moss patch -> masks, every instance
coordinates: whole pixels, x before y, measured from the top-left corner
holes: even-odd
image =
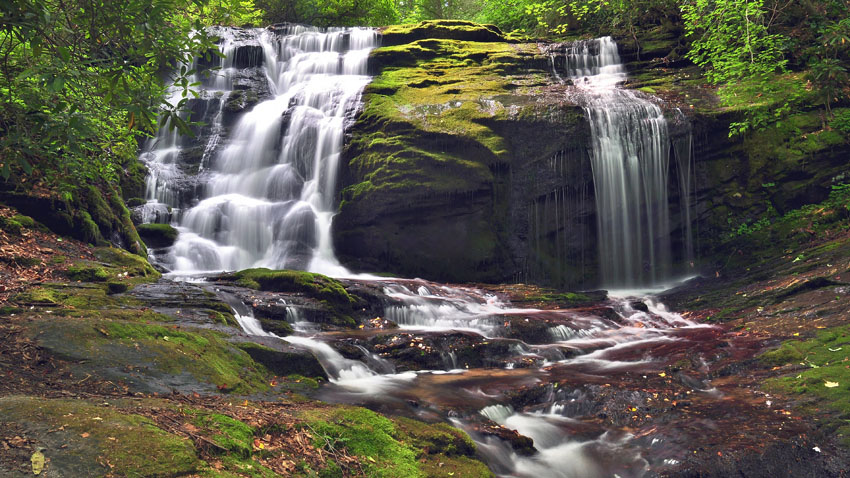
[[[254,435],[254,429],[244,423],[223,414],[198,412],[192,423],[208,432],[203,435],[211,435],[211,439],[219,446],[224,449],[237,455],[242,458],[250,458],[252,451],[252,442]]]
[[[143,224],[136,227],[140,236],[145,242],[146,245],[153,247],[168,247],[174,244],[179,233],[175,228],[167,224]]]
[[[341,406],[335,408],[311,410],[303,415],[314,436],[314,444],[318,447],[345,447],[349,453],[365,458],[366,476],[381,477],[440,477],[451,476],[474,477],[489,477],[494,476],[483,463],[474,459],[475,447],[471,439],[463,432],[443,423],[428,424],[415,420],[399,417],[388,419],[369,410],[355,407]]]
[[[244,270],[236,273],[232,278],[241,286],[259,290],[279,292],[291,292],[302,293],[319,301],[328,311],[328,322],[334,325],[343,326],[356,326],[356,321],[351,317],[355,307],[362,301],[355,296],[350,295],[339,281],[320,274],[298,271],[287,270],[275,271],[261,268]],[[275,327],[286,336],[292,332],[291,327],[283,321],[263,320],[264,326]]]
[[[845,326],[820,331],[814,338],[807,340],[795,340],[784,342],[780,347],[761,356],[761,361],[769,366],[800,365],[806,368],[796,371],[787,376],[768,380],[765,385],[768,389],[785,393],[799,398],[806,410],[821,417],[821,421],[826,433],[837,435],[845,445],[850,446],[850,372],[848,365],[850,361],[850,327]],[[833,410],[833,413],[826,417],[822,415],[821,409]]]
[[[334,447],[344,447],[352,454],[366,458],[365,469],[367,476],[374,477],[411,478],[424,476],[417,463],[415,451],[394,439],[396,429],[390,420],[369,410],[355,407],[339,407],[330,409],[307,411],[304,416],[314,436],[314,445],[319,448]]]
[[[168,383],[175,381],[196,388],[202,385],[211,390],[244,394],[267,390],[269,373],[263,366],[257,363],[245,352],[226,341],[226,336],[213,331],[123,320],[54,318],[49,321],[41,321],[36,324],[35,330],[41,345],[64,357],[86,361],[99,370],[114,367],[124,370],[128,367],[149,377],[147,381],[163,380]]]
[[[12,396],[0,398],[0,422],[19,424],[46,446],[44,453],[49,460],[47,472],[59,473],[63,476],[103,476],[108,469],[115,476],[169,477],[186,475],[195,472],[202,463],[198,460],[192,443],[158,428],[148,419],[137,415],[123,414],[112,409],[93,405],[81,400],[42,399],[29,397]]]

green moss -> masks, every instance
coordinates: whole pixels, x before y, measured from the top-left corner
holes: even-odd
[[[242,422],[225,415],[212,413],[214,414],[198,412],[196,417],[193,421],[194,425],[199,427],[210,433],[212,439],[216,444],[230,452],[232,452],[243,458],[249,458],[252,453],[252,443],[254,435],[254,429]]]
[[[35,220],[31,217],[23,215],[17,214],[10,218],[15,221],[25,228],[35,228],[36,224]]]
[[[139,234],[146,244],[153,247],[170,247],[176,240],[178,235],[178,231],[170,225],[166,224],[143,224],[136,227]]]
[[[22,224],[10,218],[0,217],[0,229],[1,229],[11,234],[17,235],[20,234],[23,228]]]
[[[393,423],[388,419],[369,410],[355,407],[336,407],[329,409],[310,410],[304,413],[304,417],[312,431],[315,446],[319,448],[336,447],[345,447],[351,454],[365,458],[364,462],[366,475],[371,477],[394,478],[412,478],[425,476],[417,464],[415,451],[396,440],[393,435],[397,433]]]
[[[420,450],[427,450],[427,454],[440,454],[448,456],[460,455],[465,456],[473,456],[476,449],[475,445],[471,438],[463,431],[444,423],[426,424],[422,422],[402,417],[396,417],[392,419],[396,427],[396,438]]]
[[[159,279],[161,275],[145,258],[114,247],[103,247],[95,249],[94,253],[96,258],[100,261],[109,264],[111,269],[115,269],[116,272],[127,273],[127,277],[131,279],[138,279],[133,283],[144,282],[151,282]]]
[[[301,271],[285,270],[275,271],[267,269],[248,269],[236,273],[234,277],[243,286],[260,290],[284,292],[303,292],[318,298],[340,303],[356,303],[356,299],[349,295],[342,284],[338,281],[329,277],[319,274]]]
[[[293,327],[287,322],[283,320],[277,320],[260,317],[258,319],[261,324],[264,331],[272,333],[281,337],[291,335],[294,333]]]
[[[358,298],[349,294],[339,281],[320,274],[290,270],[274,271],[267,269],[248,269],[236,273],[233,278],[240,286],[261,290],[283,292],[299,292],[319,300],[328,312],[327,322],[335,325],[351,327],[357,324],[351,316],[355,307],[359,302]],[[266,326],[277,328],[280,332],[287,335],[292,333],[291,326],[282,321],[276,321],[261,319]]]
[[[157,368],[168,373],[177,374],[188,372],[198,379],[214,384],[221,390],[226,392],[247,393],[266,390],[268,386],[266,382],[267,370],[252,359],[248,354],[226,342],[225,335],[203,330],[188,331],[158,325],[116,321],[101,324],[112,341],[118,340],[128,345],[137,344],[155,357]]]
[[[92,218],[88,212],[83,210],[79,212],[78,218],[79,220],[79,230],[78,232],[79,236],[82,240],[91,244],[100,244],[103,242],[101,234],[97,224],[92,219]]]
[[[80,266],[73,266],[67,269],[66,276],[71,280],[83,282],[103,282],[109,279],[109,275],[103,267],[82,265]]]
[[[29,397],[13,396],[0,398],[0,423],[13,424],[31,429],[31,437],[42,443],[51,442],[57,444],[47,448],[44,453],[50,462],[46,470],[57,469],[73,470],[81,476],[101,476],[104,472],[103,463],[110,463],[109,471],[116,476],[170,477],[187,475],[196,471],[202,464],[196,455],[191,442],[166,432],[145,417],[129,414],[123,414],[116,410],[80,400],[41,399]]]
[[[86,310],[73,319],[54,315],[50,321],[39,321],[34,328],[40,332],[39,339],[42,345],[60,356],[86,361],[96,368],[133,367],[156,378],[165,375],[181,376],[187,374],[201,384],[210,384],[210,389],[236,393],[252,393],[267,390],[269,373],[267,369],[253,360],[247,353],[227,342],[227,335],[207,330],[182,328],[161,323],[146,323],[141,320],[118,320],[135,317],[132,313],[122,316],[105,311],[99,315]]]
[[[134,197],[126,200],[127,207],[130,208],[141,206],[147,203],[147,200],[138,197]]]
[[[120,185],[123,198],[127,201],[129,207],[131,198],[139,198],[144,197],[146,185],[145,181],[147,174],[147,169],[142,162],[134,159],[125,166],[125,174],[121,176]]]
[[[850,446],[850,425],[846,420],[850,415],[850,370],[846,367],[850,358],[850,325],[820,331],[813,339],[787,341],[777,349],[761,355],[761,361],[767,366],[780,366],[788,364],[799,364],[808,367],[802,371],[796,371],[787,376],[768,380],[765,385],[768,389],[785,393],[798,397],[806,410],[817,415],[827,428],[837,435],[845,445]],[[822,409],[831,410],[835,413],[825,417]]]
[[[82,310],[97,310],[104,313],[109,309],[118,309],[138,306],[138,301],[127,297],[118,298],[108,296],[108,285],[100,283],[96,284],[70,284],[52,283],[32,288],[13,297],[14,302],[25,304],[48,305],[62,306]],[[53,312],[62,313],[62,309],[58,309]],[[143,313],[137,311],[137,315],[144,315]]]
[[[314,444],[318,447],[345,447],[348,452],[363,458],[362,462],[366,465],[366,476],[385,477],[493,477],[492,472],[481,462],[474,458],[475,444],[464,432],[443,423],[431,424],[400,417],[389,419],[365,409],[345,406],[312,410],[303,414],[314,435]]]
[[[16,295],[11,299],[15,302],[27,305],[31,304],[36,305],[54,305],[58,304],[60,300],[57,296],[56,292],[52,289],[44,287],[35,287]]]
[[[551,292],[545,292],[540,294],[527,296],[525,300],[533,302],[561,303],[570,304],[588,303],[593,300],[588,296],[583,294],[570,292],[565,293]]]

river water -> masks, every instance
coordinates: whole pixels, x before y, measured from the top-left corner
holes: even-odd
[[[541,477],[638,477],[676,465],[686,450],[688,438],[661,425],[642,425],[645,412],[669,397],[639,387],[665,377],[668,369],[685,356],[711,358],[725,332],[687,320],[642,292],[624,292],[582,307],[535,309],[511,305],[509,295],[476,287],[439,284],[420,280],[385,279],[348,273],[335,259],[330,239],[338,165],[346,122],[356,113],[361,91],[370,79],[365,70],[369,53],[379,43],[378,35],[371,29],[320,30],[296,25],[270,30],[220,29],[222,59],[203,75],[203,64],[192,65],[203,88],[194,108],[208,124],[201,147],[165,128],[144,147],[141,158],[149,168],[147,204],[139,209],[146,222],[170,222],[181,232],[174,247],[156,253],[156,260],[177,275],[257,267],[303,269],[357,280],[383,291],[387,298],[382,317],[399,325],[399,329],[371,329],[348,332],[326,332],[303,320],[295,307],[288,314],[297,334],[279,339],[310,350],[317,356],[331,379],[319,396],[330,401],[352,403],[429,420],[445,420],[468,432],[491,469],[500,476]],[[574,82],[572,93],[585,107],[592,134],[592,162],[598,214],[602,276],[610,286],[660,285],[670,274],[668,199],[666,193],[670,142],[666,121],[658,104],[646,97],[618,86],[627,76],[612,39],[602,38],[568,45],[566,75]],[[262,82],[264,94],[234,122],[228,122],[228,107],[247,99],[246,84]],[[687,393],[713,400],[718,392],[698,378],[684,376]],[[269,336],[248,312],[236,317],[249,335]],[[533,440],[533,451],[511,445],[512,430]],[[190,152],[200,158],[189,175],[184,165]],[[253,71],[253,78],[239,77],[246,68]]]

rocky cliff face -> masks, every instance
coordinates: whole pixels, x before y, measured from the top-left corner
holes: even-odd
[[[557,46],[507,41],[495,28],[462,22],[428,22],[415,26],[386,28],[382,48],[373,51],[371,67],[376,77],[364,93],[364,110],[350,130],[340,209],[334,223],[335,248],[342,261],[353,268],[452,281],[529,281],[564,286],[597,285],[596,223],[592,175],[588,156],[590,131],[582,108],[568,99],[569,84],[552,73],[563,68],[563,52]],[[671,109],[673,145],[690,135],[689,124],[678,111]],[[639,55],[635,48],[625,50],[628,59],[642,66],[670,46]],[[674,223],[681,224],[680,210],[671,211]],[[671,183],[679,172],[671,172]]]

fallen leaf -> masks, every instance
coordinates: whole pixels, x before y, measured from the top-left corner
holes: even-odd
[[[824,386],[828,388],[834,388],[839,386],[839,383],[837,382],[825,381]]]
[[[91,435],[87,432],[85,432],[80,435],[83,438],[87,438]]]
[[[39,475],[43,471],[45,463],[45,457],[41,451],[36,451],[31,455],[31,460],[32,470],[34,475]]]

